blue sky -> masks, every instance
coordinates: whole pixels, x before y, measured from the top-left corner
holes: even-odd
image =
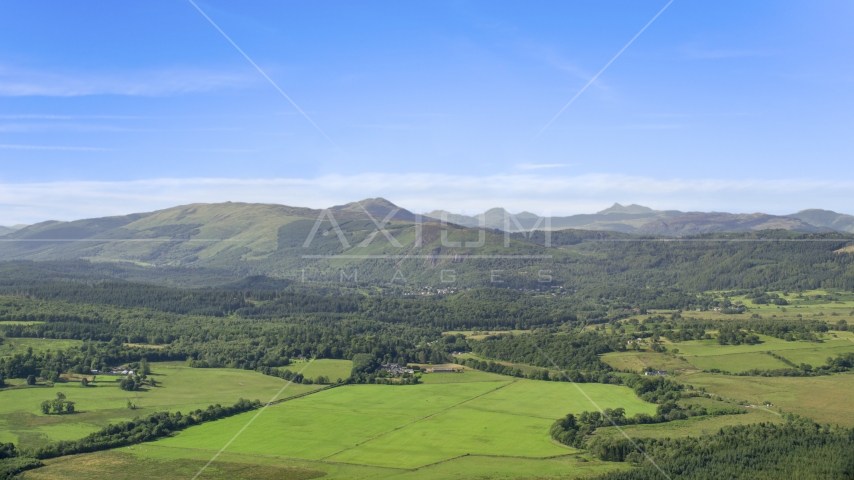
[[[560,214],[589,213],[617,201],[666,208],[781,213],[816,207],[852,213],[854,125],[854,3],[844,2],[675,0],[545,132],[536,134],[668,1],[503,2],[499,1],[394,2],[227,2],[210,0],[196,2],[317,124],[317,130],[187,1],[154,2],[4,2],[0,8],[0,176],[0,224],[127,213],[198,201],[258,201],[320,207],[380,194],[412,210],[446,209],[471,213],[495,206]]]

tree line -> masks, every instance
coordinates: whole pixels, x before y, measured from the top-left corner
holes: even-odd
[[[657,480],[662,478],[659,468],[673,478],[732,480],[747,478],[816,478],[842,480],[854,477],[854,429],[827,425],[823,426],[787,413],[784,423],[764,423],[722,427],[718,432],[697,437],[663,438],[635,438],[634,444],[624,438],[610,437],[597,437],[588,444],[592,454],[605,461],[628,462],[640,468],[600,475],[596,480]],[[645,452],[656,464],[651,464],[635,445]]]

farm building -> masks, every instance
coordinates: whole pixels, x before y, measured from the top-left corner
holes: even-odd
[[[413,369],[405,367],[395,363],[391,363],[389,364],[381,364],[380,370],[389,372],[395,375],[398,375],[406,373],[411,373],[409,374],[415,373]]]

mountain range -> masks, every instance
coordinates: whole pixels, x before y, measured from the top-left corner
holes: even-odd
[[[719,232],[746,232],[779,229],[809,233],[832,231],[854,234],[854,216],[818,209],[804,210],[794,214],[779,216],[761,213],[741,214],[714,212],[684,212],[676,210],[657,210],[634,204],[626,206],[616,203],[611,207],[594,214],[580,214],[571,216],[542,217],[527,211],[512,215],[502,208],[493,208],[479,215],[467,216],[439,210],[424,214],[432,218],[468,227],[482,227],[513,231],[536,229],[549,229],[553,230],[572,229],[614,231],[647,235],[680,236]]]
[[[783,239],[810,237],[828,239],[808,247],[828,257],[851,249],[854,227],[854,217],[821,210],[806,210],[793,215],[742,214],[659,211],[636,205],[617,205],[597,213],[545,219],[526,212],[516,215],[511,228],[504,232],[505,210],[495,208],[482,214],[484,228],[475,228],[480,218],[447,214],[444,226],[441,212],[418,215],[379,197],[320,210],[272,204],[226,203],[185,205],[152,212],[70,221],[47,221],[20,228],[0,236],[0,261],[66,262],[60,267],[68,271],[95,270],[108,277],[202,286],[227,284],[256,275],[291,281],[340,282],[344,278],[386,284],[406,278],[406,282],[442,285],[447,271],[459,285],[490,285],[496,281],[525,288],[541,288],[541,279],[555,274],[603,279],[638,262],[660,269],[663,283],[673,271],[658,264],[661,248],[683,248],[659,241],[690,234],[712,239],[733,237]],[[713,269],[720,265],[720,259],[737,254],[736,244],[724,246],[714,240],[683,252],[687,263]],[[549,221],[552,232],[523,232],[519,229],[543,228]],[[739,247],[756,249],[755,255],[776,244],[749,246]],[[714,273],[695,274],[699,286],[704,278],[718,278]],[[616,264],[603,269],[602,260],[609,258]],[[641,277],[632,281],[652,281]]]

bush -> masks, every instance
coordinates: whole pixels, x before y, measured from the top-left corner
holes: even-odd
[[[129,391],[134,391],[138,390],[142,384],[142,380],[137,376],[127,376],[121,380],[119,385],[122,390]]]
[[[43,463],[37,459],[28,457],[17,457],[0,460],[0,480],[14,479],[19,473],[38,467],[43,466]]]
[[[17,457],[18,453],[14,444],[12,443],[6,443],[4,444],[0,444],[0,460],[4,459],[9,458]]]
[[[60,392],[56,393],[57,398],[52,401],[43,401],[40,406],[42,413],[47,415],[52,414],[57,415],[74,413],[75,409],[75,402],[69,401],[66,400],[66,396]]]

